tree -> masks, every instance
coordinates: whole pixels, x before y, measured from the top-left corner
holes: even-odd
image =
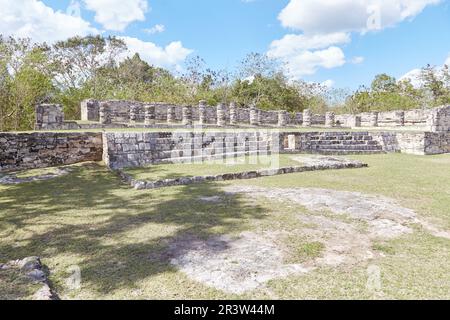
[[[423,86],[426,91],[431,95],[430,104],[433,106],[437,106],[445,104],[450,103],[450,89],[448,81],[449,75],[448,66],[445,65],[440,71],[436,70],[436,68],[428,64],[426,67],[422,68],[420,78],[423,82]]]
[[[48,57],[49,48],[45,45],[34,44],[28,39],[15,39],[11,37],[7,39],[0,38],[0,95],[1,99],[0,106],[0,126],[3,131],[9,129],[16,130],[29,129],[33,127],[34,119],[34,109],[36,104],[51,100],[54,94],[54,88],[52,83],[51,68]]]
[[[398,87],[397,86],[397,82],[395,78],[390,76],[386,74],[378,74],[380,75],[376,75],[375,79],[372,81],[371,88],[373,92],[396,92]]]
[[[264,83],[263,79],[268,78],[272,78],[275,74],[280,73],[278,62],[264,54],[252,52],[245,57],[241,62],[238,71],[238,78],[244,80],[240,80],[248,83],[243,86],[244,91],[243,92],[244,96],[246,94],[245,89],[251,88],[256,90],[251,94],[253,99],[252,104],[259,104],[263,96]],[[247,93],[247,97],[249,96]]]
[[[53,79],[61,92],[60,99],[65,102],[65,109],[66,115],[70,118],[76,118],[80,117],[79,101],[90,97],[95,98],[100,95],[98,73],[102,68],[109,67],[114,67],[119,59],[124,53],[126,49],[126,45],[122,40],[115,37],[105,37],[99,36],[74,37],[64,41],[60,41],[53,45],[52,56],[52,61],[55,67],[55,74]]]

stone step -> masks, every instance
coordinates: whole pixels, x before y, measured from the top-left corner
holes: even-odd
[[[345,145],[347,146],[339,145],[314,145],[310,146],[307,146],[306,149],[317,150],[382,150],[382,147],[378,145]]]
[[[308,153],[314,154],[331,155],[352,155],[371,154],[384,154],[387,152],[380,150],[337,150],[327,149],[323,149],[321,150],[306,150],[303,152]]]
[[[207,161],[224,159],[228,158],[231,159],[237,157],[252,155],[257,155],[261,153],[257,152],[250,152],[246,151],[246,152],[221,153],[219,154],[209,155],[187,156],[176,157],[164,159],[159,160],[157,163],[183,163],[200,162]]]
[[[228,153],[251,152],[255,152],[266,153],[270,152],[270,148],[254,148],[253,149],[247,148],[234,148],[230,149],[226,148],[227,149],[215,148],[192,149],[176,149],[169,151],[163,151],[172,157],[175,155],[179,156],[196,155],[210,155],[219,154]]]
[[[316,141],[307,141],[302,144],[306,145],[376,145],[380,144],[377,141],[373,140],[320,140]]]
[[[341,141],[351,140],[364,141],[368,141],[373,140],[373,137],[368,135],[360,135],[354,136],[356,135],[351,135],[349,136],[310,136],[309,135],[308,140],[317,141],[328,141],[332,140]]]

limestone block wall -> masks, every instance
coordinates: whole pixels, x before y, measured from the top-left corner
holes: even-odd
[[[441,132],[437,133],[433,132],[371,132],[370,135],[382,146],[384,151],[389,152],[399,152],[408,154],[427,155],[450,153],[450,133]]]
[[[405,126],[426,126],[428,117],[428,115],[430,111],[429,109],[414,109],[412,110],[406,110],[405,113]]]
[[[404,112],[402,111],[390,111],[386,112],[379,112],[378,117],[378,126],[394,127],[399,126],[403,126],[404,124]],[[403,117],[403,121],[399,120]]]
[[[439,154],[446,153],[450,153],[450,132],[444,133],[426,132],[424,142],[424,154],[427,155]]]
[[[164,162],[188,161],[219,159],[223,158],[224,154],[233,157],[233,156],[257,153],[262,154],[267,154],[272,152],[277,153],[279,144],[279,138],[278,134],[262,132],[186,132],[158,132],[136,133],[103,133],[103,143],[104,149],[103,160],[109,167],[114,169],[128,167],[135,167]]]
[[[325,125],[325,115],[314,114],[312,115],[311,124],[314,125]]]
[[[135,105],[136,123],[143,123],[145,115],[144,105],[149,104],[155,106],[155,118],[157,122],[166,122],[169,107],[173,109],[174,115],[174,121],[178,122],[182,122],[182,112],[183,106],[163,103],[146,103],[134,101],[116,100],[97,101],[90,99],[81,102],[81,113],[83,121],[99,121],[99,105],[103,102],[107,103],[110,118],[112,123],[128,123],[130,120],[130,107]],[[259,117],[261,125],[277,125],[278,121],[278,111],[271,111],[259,110]],[[250,108],[237,107],[236,110],[236,119],[238,123],[250,124]],[[205,106],[205,124],[217,124],[217,106]],[[290,115],[288,122],[291,125],[298,125],[302,123],[303,116],[301,112],[294,115]],[[313,115],[313,124],[325,124],[325,117],[322,115]],[[192,117],[194,121],[199,121],[199,108],[193,105],[192,112]],[[229,106],[225,104],[224,109],[226,122],[230,123],[230,115]]]
[[[0,133],[0,172],[27,169],[41,168],[75,163],[87,161],[100,161],[102,158],[102,137],[101,133],[54,133],[35,132],[31,133]]]
[[[430,131],[435,132],[450,132],[450,104],[449,106],[445,106],[437,108],[431,110],[430,114],[428,116],[427,126],[428,126]]]
[[[58,104],[42,104],[36,106],[35,111],[35,130],[51,129],[60,126],[64,121],[64,115],[62,106]]]
[[[350,127],[350,120],[353,116],[354,115],[346,114],[342,114],[340,115],[336,115],[335,117],[336,125],[346,127]]]
[[[414,109],[412,110],[401,111],[395,110],[397,111],[378,112],[378,127],[397,127],[402,126],[422,128],[425,130],[430,130],[427,128],[430,115],[433,111],[433,109]],[[336,115],[336,119],[342,126],[349,127],[353,124],[351,120],[354,115],[350,114],[342,114],[340,115]],[[355,115],[361,116],[361,126],[370,127],[372,123],[373,117],[373,112],[366,112]]]
[[[89,99],[81,102],[81,120],[86,121],[95,121],[95,122],[99,121],[99,101],[91,99]]]

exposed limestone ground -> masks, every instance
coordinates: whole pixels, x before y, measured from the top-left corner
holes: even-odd
[[[285,259],[289,256],[289,247],[280,240],[287,232],[283,230],[262,233],[244,232],[235,238],[224,236],[203,240],[193,237],[179,239],[170,245],[168,254],[172,263],[191,278],[225,292],[238,294],[261,287],[269,280],[295,274],[301,274],[322,266],[355,265],[382,255],[372,248],[377,241],[389,240],[413,232],[412,224],[419,224],[436,236],[450,238],[449,232],[439,230],[431,225],[418,219],[414,211],[399,205],[393,200],[385,197],[369,195],[360,193],[311,188],[265,188],[250,186],[230,186],[225,188],[228,195],[243,194],[247,197],[256,198],[264,197],[277,202],[297,203],[315,214],[298,213],[298,217],[304,226],[289,235],[305,237],[310,242],[316,242],[323,245],[323,250],[319,256],[300,263],[288,264]],[[199,197],[207,202],[220,202],[218,198]],[[302,156],[301,162],[306,161]]]
[[[73,171],[69,168],[67,167],[63,168],[57,168],[51,173],[41,174],[33,176],[25,177],[19,177],[15,174],[13,173],[0,176],[0,184],[7,185],[19,184],[28,182],[48,180],[52,179],[69,174],[69,173]]]
[[[405,233],[412,232],[411,228],[407,225],[414,224],[420,224],[432,234],[439,237],[450,238],[450,234],[445,231],[439,230],[425,221],[418,219],[414,211],[399,205],[392,199],[386,197],[374,195],[367,195],[362,193],[313,188],[294,188],[290,189],[280,188],[264,188],[249,186],[234,186],[227,188],[227,191],[233,193],[244,193],[252,197],[256,197],[261,196],[278,201],[287,201],[300,204],[311,211],[320,212],[329,211],[339,215],[343,214],[357,221],[363,221],[367,223],[369,235],[377,236],[387,238],[392,238]]]
[[[198,239],[192,236],[179,239],[170,245],[169,252],[170,262],[179,268],[191,278],[223,291],[230,293],[240,294],[246,291],[258,288],[259,286],[272,279],[286,276],[290,274],[307,272],[309,269],[299,264],[282,264],[285,254],[280,246],[268,235],[261,235],[250,232],[244,232],[237,239],[226,236],[217,237],[206,240]]]
[[[361,163],[361,161],[352,160],[341,157],[328,156],[318,155],[299,155],[297,156],[292,156],[291,158],[296,161],[305,165],[310,166],[329,166],[338,164],[353,163],[358,164],[356,163]]]

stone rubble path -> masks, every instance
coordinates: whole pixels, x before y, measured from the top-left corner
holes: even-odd
[[[73,171],[69,168],[56,168],[54,173],[50,173],[33,176],[20,178],[22,177],[17,177],[17,175],[13,173],[0,176],[0,185],[12,185],[19,184],[36,181],[41,181],[48,180],[63,176],[68,174],[72,172]]]

